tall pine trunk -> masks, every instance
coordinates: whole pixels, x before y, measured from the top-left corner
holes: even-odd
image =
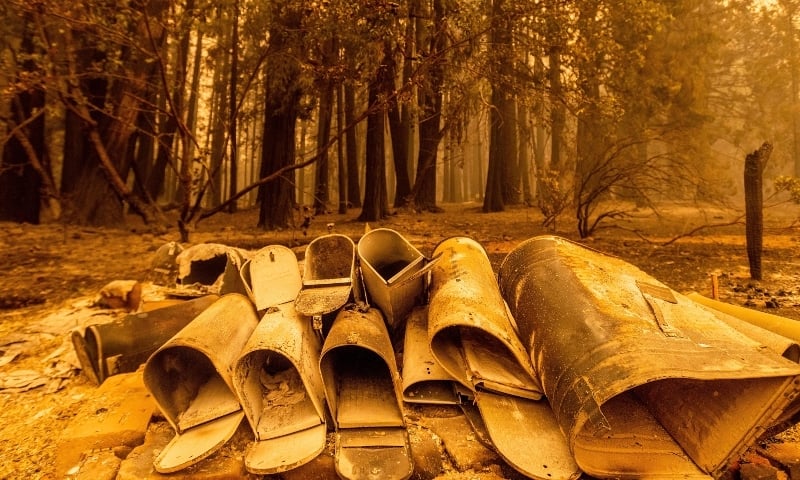
[[[45,94],[41,89],[31,87],[16,93],[11,100],[11,117],[7,123],[9,138],[4,145],[0,159],[0,220],[38,224],[43,200],[55,200],[56,193],[47,158],[45,136],[45,118],[44,114]],[[32,56],[35,52],[33,33],[33,25],[30,18],[25,18],[20,49],[24,55]],[[34,73],[35,65],[30,59],[21,64],[22,73]]]
[[[386,87],[391,81],[388,70],[385,65],[379,67],[375,78],[368,86],[368,101],[370,112],[367,118],[366,153],[366,177],[362,210],[358,218],[359,221],[376,221],[388,216],[388,198],[386,184],[385,132],[386,124],[386,107],[380,100],[386,91]]]
[[[411,184],[408,165],[408,152],[409,148],[407,132],[402,122],[401,107],[396,97],[392,96],[388,106],[387,112],[393,157],[395,180],[395,192],[394,207],[400,207],[405,205],[411,192]],[[397,63],[387,40],[385,48],[386,54],[383,61],[387,64],[393,87],[397,72]]]
[[[345,92],[345,124],[349,127],[345,135],[346,145],[347,169],[347,199],[350,207],[357,208],[361,207],[360,169],[357,127],[354,125],[356,104],[355,99],[355,88],[352,83],[348,82],[344,84]]]
[[[419,87],[420,107],[419,120],[419,150],[417,158],[417,168],[412,195],[413,204],[417,210],[437,211],[436,200],[436,192],[437,186],[436,177],[439,145],[443,137],[442,116],[444,76],[444,69],[442,56],[445,46],[444,20],[445,16],[444,4],[442,0],[433,0],[433,23],[430,27],[424,61],[428,63],[427,70],[428,83]]]
[[[320,93],[317,124],[316,149],[318,158],[315,165],[314,212],[319,215],[324,214],[328,211],[329,195],[329,179],[330,171],[328,145],[330,134],[333,115],[334,91],[334,83],[330,80],[326,80],[323,84]]]
[[[231,53],[229,49],[220,49],[220,54],[222,58],[218,59],[218,64],[214,71],[209,123],[210,127],[210,145],[209,149],[210,161],[210,203],[213,208],[220,205],[225,197],[224,172],[225,146],[227,129],[225,129],[228,109],[226,100],[228,87],[227,76],[230,70]],[[222,38],[219,40],[224,44],[230,44],[232,36],[232,22],[228,21],[223,24]],[[218,7],[217,12],[218,19],[223,17],[225,9]]]
[[[532,141],[531,136],[531,129],[529,124],[527,107],[521,103],[517,103],[518,133],[519,146],[518,147],[518,169],[521,180],[522,195],[522,199],[526,206],[530,206],[534,204],[534,194],[530,179],[530,163],[531,165],[530,154]]]
[[[337,176],[338,182],[338,213],[343,214],[347,213],[347,166],[345,157],[344,138],[344,104],[343,106],[344,96],[343,85],[339,84],[336,88],[336,103],[337,135],[338,139],[337,144],[337,162],[338,172]]]
[[[517,168],[517,158],[516,109],[508,80],[513,72],[512,62],[513,58],[511,41],[512,23],[506,11],[505,0],[495,0],[492,12],[491,40],[495,48],[494,68],[492,83],[492,107],[490,115],[490,132],[489,163],[483,208],[484,212],[504,211],[506,204],[519,203],[519,176]]]
[[[237,101],[239,53],[239,4],[238,0],[234,0],[233,7],[231,46],[231,68],[229,85],[228,120],[228,125],[230,152],[230,174],[228,188],[229,198],[233,198],[236,194],[238,190],[238,165],[239,157],[238,153],[239,143],[237,132]],[[228,212],[233,213],[237,211],[237,201],[232,201],[228,207]]]
[[[300,101],[302,94],[300,83],[300,61],[292,56],[274,55],[275,62],[266,64],[267,80],[265,99],[265,115],[260,173],[260,177],[264,178],[294,164],[296,153],[296,125],[300,110]],[[293,218],[294,196],[293,171],[286,171],[276,179],[259,187],[260,208],[258,225],[263,229],[270,230],[290,227]],[[270,49],[274,52],[282,52],[294,46],[297,40],[293,36],[299,29],[301,13],[280,2],[272,2],[271,7],[278,17],[270,31]]]
[[[275,98],[267,106],[264,125],[264,142],[262,148],[260,177],[263,178],[293,163],[295,155],[295,136],[299,97],[295,97],[290,103],[279,109],[275,109]],[[292,172],[288,172],[275,180],[259,187],[260,206],[258,226],[266,230],[272,230],[290,227],[292,219],[292,210],[294,202],[294,188],[291,180]],[[277,94],[268,92],[268,96]]]

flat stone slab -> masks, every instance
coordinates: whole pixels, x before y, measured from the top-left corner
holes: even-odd
[[[55,474],[56,478],[64,478],[68,472],[74,475],[80,473],[74,469],[81,463],[82,458],[93,451],[125,446],[134,447],[142,444],[152,416],[156,408],[155,402],[143,385],[141,371],[125,374],[111,376],[87,398],[75,417],[59,437],[56,457]]]
[[[456,469],[461,472],[469,470],[481,471],[491,464],[504,463],[497,454],[482,443],[463,414],[444,417],[427,417],[424,410],[420,422],[441,438],[444,449]]]

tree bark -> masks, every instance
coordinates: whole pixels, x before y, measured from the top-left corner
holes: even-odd
[[[220,205],[225,197],[223,194],[225,186],[223,180],[225,152],[225,138],[226,134],[225,121],[227,109],[227,104],[224,100],[227,87],[227,75],[230,69],[230,49],[220,49],[221,59],[217,59],[221,66],[215,69],[213,82],[209,124],[210,128],[210,145],[209,149],[210,161],[210,203],[213,208]],[[225,22],[220,41],[224,43],[229,43],[232,36],[231,22]],[[218,5],[217,12],[217,17],[222,18],[225,9]]]
[[[483,213],[505,211],[505,204],[503,196],[504,165],[502,153],[499,150],[503,140],[500,129],[497,125],[502,121],[495,103],[495,108],[490,109],[490,133],[489,160],[483,204]]]
[[[350,207],[359,208],[363,205],[361,202],[359,149],[357,140],[358,136],[356,127],[353,123],[355,119],[355,110],[356,106],[355,97],[355,87],[349,82],[344,85],[345,91],[345,124],[351,127],[347,131],[345,136],[346,144],[347,170],[347,200]]]
[[[486,188],[483,207],[484,212],[504,211],[506,204],[519,203],[520,194],[517,164],[517,153],[516,112],[511,90],[512,86],[509,80],[513,73],[513,59],[511,37],[513,24],[505,11],[505,0],[496,0],[493,5],[491,37],[495,50],[495,68],[492,84],[492,107],[490,115],[490,132],[489,163]]]
[[[72,107],[80,101],[69,97],[64,100],[67,107],[64,120],[64,137],[62,175],[61,179],[60,190],[67,203],[66,207],[70,210],[74,209],[72,199],[78,188],[79,179],[91,154],[92,147],[86,135],[84,121]],[[108,80],[103,76],[98,74],[77,76],[77,89],[81,92],[80,96],[88,107],[92,122],[99,122],[103,116],[103,109],[108,89]],[[104,53],[90,45],[84,45],[76,48],[75,55],[75,71],[92,71],[91,66],[93,62],[102,63],[105,57]],[[89,170],[96,170],[95,162],[85,169]],[[76,38],[78,42],[89,43],[80,38]]]
[[[235,0],[233,4],[233,9],[231,47],[231,72],[229,86],[229,98],[228,121],[230,152],[229,199],[236,195],[238,188],[238,148],[237,119],[238,115],[237,108],[238,72],[239,58],[239,30],[238,26],[239,18],[239,1]],[[228,213],[234,213],[237,209],[237,202],[230,202]]]
[[[345,117],[344,110],[344,86],[340,83],[336,88],[336,104],[337,134],[338,140],[337,144],[338,190],[338,214],[347,214],[347,165],[345,157],[344,138]]]
[[[405,205],[410,197],[413,179],[412,174],[414,167],[414,157],[413,150],[415,135],[415,131],[413,123],[414,109],[409,102],[403,102],[401,106],[398,135],[403,141],[405,157],[401,161],[405,168],[405,176],[408,180],[407,191],[405,185],[400,185],[401,172],[397,173],[398,182],[395,200],[395,208]],[[409,15],[405,33],[404,46],[405,55],[403,63],[402,80],[402,86],[408,85],[411,81],[414,69],[414,60],[417,56],[418,47],[416,43],[416,28],[420,15],[419,0],[411,0],[409,7]],[[393,139],[396,134],[392,132]]]
[[[749,263],[751,280],[762,280],[763,217],[763,189],[762,174],[771,154],[773,147],[770,143],[764,142],[760,148],[746,156],[744,170],[744,183],[746,211],[746,246]]]
[[[552,98],[550,105],[551,112],[550,115],[552,135],[551,136],[551,142],[550,169],[561,174],[565,173],[566,168],[562,157],[562,153],[564,141],[565,119],[565,110],[562,103],[563,89],[561,78],[561,49],[557,45],[550,48],[549,56],[550,64],[548,69],[549,85]]]
[[[122,202],[126,201],[147,222],[163,219],[155,206],[147,203],[132,193],[126,184],[132,161],[128,153],[132,151],[129,144],[135,131],[147,81],[158,64],[152,57],[159,55],[157,50],[137,49],[130,44],[122,47],[120,55],[122,70],[118,74],[107,96],[102,103],[94,103],[97,98],[88,103],[81,100],[87,96],[75,84],[71,84],[67,106],[89,130],[89,148],[85,150],[86,155],[79,164],[75,182],[71,187],[71,198],[74,208],[72,220],[82,224],[107,225],[124,223]],[[130,36],[142,44],[159,50],[165,31],[162,24],[157,20],[168,4],[163,0],[146,3],[136,2],[138,16],[130,23]],[[113,106],[113,113],[94,117],[94,109],[105,104]],[[83,73],[73,57],[69,63],[70,73],[75,79]]]
[[[263,178],[285,166],[290,165],[294,162],[295,152],[295,133],[298,113],[296,103],[291,109],[287,108],[277,111],[268,107],[266,111],[264,129],[260,176]],[[290,171],[276,180],[260,187],[259,195],[261,199],[258,226],[266,230],[274,230],[291,226],[294,188],[291,181],[294,172]]]
[[[395,192],[394,207],[400,207],[405,205],[411,192],[411,183],[408,166],[408,153],[409,147],[407,133],[402,121],[400,105],[394,96],[388,106],[387,114],[392,148],[395,179]],[[397,63],[388,41],[385,47],[386,53],[384,58],[389,70],[388,76],[392,79],[391,85],[386,85],[394,91],[394,82],[397,72]]]
[[[296,140],[295,135],[302,91],[299,81],[300,75],[300,64],[298,59],[291,56],[275,55],[276,63],[267,65],[268,83],[265,98],[265,115],[260,174],[262,179],[279,170],[294,163],[296,154]],[[293,218],[294,188],[292,180],[294,173],[288,170],[277,179],[259,187],[260,210],[258,226],[264,229],[271,230],[290,227]],[[281,13],[281,17],[270,31],[270,48],[276,52],[281,52],[293,45],[296,40],[290,36],[299,30],[301,13],[277,2],[272,4],[273,11]],[[276,69],[280,69],[280,74],[276,74]]]
[[[429,31],[428,47],[424,53],[424,61],[427,65],[427,83],[419,87],[420,107],[419,120],[419,149],[417,157],[417,168],[414,186],[411,193],[413,203],[416,209],[422,211],[437,211],[436,200],[436,169],[438,158],[438,149],[444,134],[444,130],[441,124],[443,101],[444,71],[442,54],[445,47],[444,5],[442,0],[433,0],[433,6],[434,14],[432,27]]]
[[[320,215],[327,213],[329,200],[329,181],[330,171],[328,147],[330,135],[332,120],[334,97],[334,86],[332,80],[325,80],[322,85],[320,91],[317,125],[316,146],[318,157],[315,167],[314,210],[315,214]]]
[[[530,178],[530,167],[531,161],[530,157],[531,137],[531,128],[529,123],[527,107],[524,104],[517,102],[518,134],[519,143],[518,150],[518,171],[521,179],[522,199],[526,206],[532,206],[534,203],[534,193],[532,189]]]
[[[10,137],[4,146],[0,160],[0,220],[39,224],[42,200],[40,192],[52,197],[56,195],[51,176],[46,168],[45,118],[43,109],[45,104],[45,94],[41,89],[31,87],[14,95],[11,100],[11,120],[8,125]],[[21,49],[24,54],[32,56],[35,52],[30,20],[27,17],[24,21]],[[21,66],[24,73],[32,73],[36,66],[29,59]]]
[[[376,77],[368,86],[368,101],[370,112],[367,118],[366,158],[366,175],[364,200],[361,213],[358,218],[359,221],[376,221],[388,216],[388,199],[386,186],[385,157],[385,133],[386,111],[385,106],[380,104],[380,97],[384,94],[388,76],[388,69],[383,65],[379,67]]]

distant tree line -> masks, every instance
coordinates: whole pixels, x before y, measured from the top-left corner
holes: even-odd
[[[742,167],[745,152],[769,138],[776,147],[769,167],[788,177],[800,177],[800,0],[570,0],[365,0],[122,0],[7,0],[0,4],[0,220],[36,223],[55,220],[86,225],[119,225],[129,210],[151,223],[164,223],[166,208],[176,208],[184,235],[198,221],[216,213],[257,205],[262,229],[289,228],[295,208],[304,205],[316,212],[360,210],[359,220],[378,221],[397,208],[435,212],[440,202],[479,201],[487,213],[522,204],[539,208],[550,226],[564,209],[574,209],[579,235],[588,237],[605,220],[629,214],[622,205],[653,205],[665,199],[711,199],[727,195],[732,186],[722,180],[730,166]]]

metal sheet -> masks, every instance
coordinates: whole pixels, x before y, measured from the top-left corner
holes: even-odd
[[[447,373],[469,389],[483,389],[535,399],[542,397],[542,391],[525,348],[519,339],[496,282],[490,262],[482,246],[474,240],[464,237],[456,237],[440,242],[433,254],[439,258],[431,270],[431,280],[428,316],[428,335],[433,356]]]
[[[214,295],[210,295],[146,312],[130,314],[118,320],[107,323],[88,326],[83,333],[74,332],[72,338],[83,371],[95,383],[100,384],[110,375],[134,371],[147,360],[149,356],[220,297]]]
[[[676,301],[643,291],[637,283],[645,283],[663,289],[669,288],[627,262],[555,236],[541,236],[522,243],[506,257],[499,269],[499,283],[556,417],[581,467],[596,463],[579,455],[616,456],[614,475],[656,475],[647,455],[631,455],[631,451],[617,450],[605,439],[608,434],[623,435],[628,427],[625,416],[618,425],[604,412],[616,397],[632,393],[704,474],[716,476],[751,445],[755,439],[798,395],[800,367],[737,331],[709,311],[675,291],[670,292]],[[665,323],[681,335],[672,335],[663,329]],[[607,475],[611,473],[586,471],[591,475]],[[657,304],[658,315],[651,305]]]

